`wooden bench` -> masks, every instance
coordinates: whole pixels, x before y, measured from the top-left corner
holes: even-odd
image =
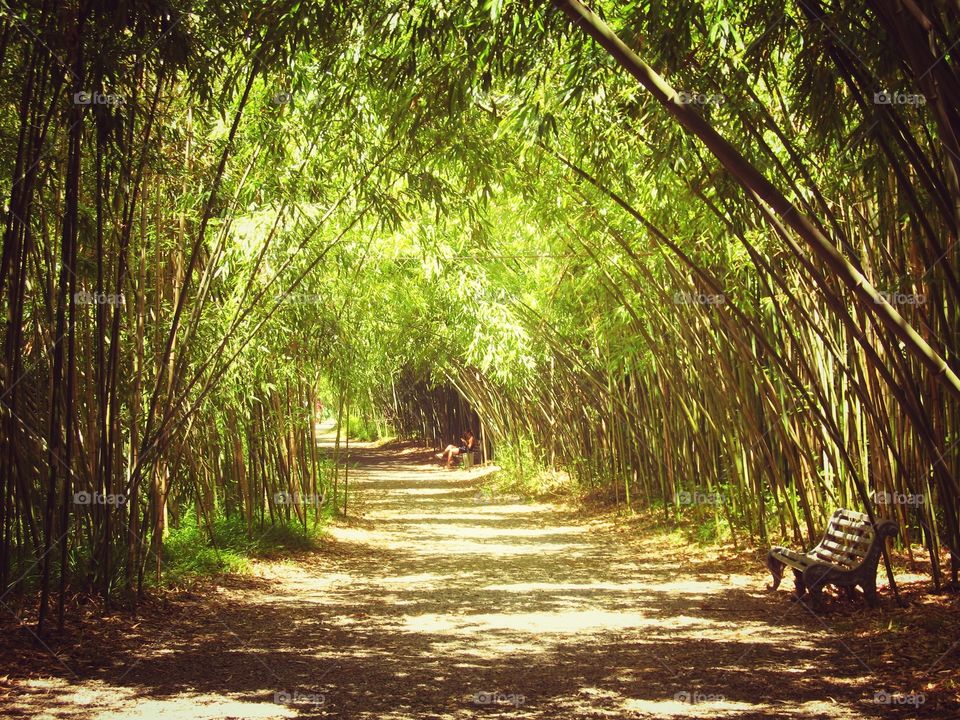
[[[898,535],[898,525],[891,520],[880,520],[875,527],[866,514],[840,508],[832,516],[822,540],[811,551],[804,553],[782,547],[771,547],[766,563],[773,577],[773,584],[767,589],[776,590],[781,582],[785,564],[793,568],[796,586],[796,599],[802,599],[806,592],[810,591],[813,607],[819,611],[822,607],[822,588],[828,584],[843,587],[851,599],[854,595],[854,589],[858,584],[862,589],[867,602],[872,608],[877,602],[876,582],[877,568],[885,538]]]

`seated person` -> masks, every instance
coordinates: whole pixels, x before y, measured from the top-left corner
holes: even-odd
[[[460,445],[449,445],[442,451],[434,456],[439,459],[446,455],[447,457],[446,464],[448,467],[452,466],[453,457],[459,455],[469,452],[473,452],[476,447],[476,439],[471,431],[467,429],[460,439]]]

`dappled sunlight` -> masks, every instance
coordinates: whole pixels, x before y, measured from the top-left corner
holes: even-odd
[[[219,694],[183,692],[159,699],[142,697],[136,690],[99,681],[89,681],[78,687],[59,678],[24,681],[23,709],[32,708],[33,720],[48,720],[64,717],[64,712],[71,711],[69,717],[88,717],[95,714],[97,720],[215,720],[233,717],[267,720],[298,717],[299,713],[294,708],[275,701],[274,691],[265,689],[261,694],[265,697],[270,696],[270,700],[258,701],[239,697],[234,694]],[[38,710],[31,700],[43,700],[44,709]]]
[[[484,632],[496,630],[506,630],[519,631],[538,636],[554,634],[576,634],[588,631],[610,631],[631,628],[660,627],[662,621],[655,618],[646,618],[636,613],[607,611],[591,609],[587,610],[560,612],[536,612],[509,614],[445,615],[429,615],[405,618],[404,630],[411,632],[446,633],[451,632]],[[681,616],[671,619],[672,628],[695,627],[707,627],[713,623],[707,620]]]
[[[405,527],[411,526],[417,521],[427,521],[433,523],[441,523],[447,527],[447,521],[469,521],[488,522],[492,520],[498,520],[516,522],[515,518],[509,517],[515,515],[521,515],[532,517],[536,514],[547,514],[553,509],[550,505],[522,504],[498,505],[494,507],[471,506],[469,510],[459,511],[440,511],[428,513],[419,513],[415,512],[405,513],[400,512],[383,514],[383,520],[401,519]]]
[[[488,555],[494,558],[519,555],[541,555],[553,553],[567,553],[576,551],[579,547],[572,543],[542,543],[526,545],[522,545],[506,542],[472,542],[460,540],[434,540],[427,546],[415,549],[416,554],[423,556],[441,555],[447,557],[459,555]]]
[[[428,573],[423,573],[415,575],[379,578],[378,583],[386,585],[390,585],[394,584],[402,586],[413,585],[421,586],[448,581],[451,576],[444,576]]]
[[[449,494],[449,490],[442,488],[410,488],[402,490],[398,490],[397,493],[404,495],[444,495]]]
[[[740,702],[729,702],[722,700],[706,700],[692,703],[681,698],[660,701],[650,700],[629,699],[623,702],[622,707],[627,710],[645,713],[658,717],[695,717],[709,718],[720,717],[734,717],[745,710],[758,710],[757,706]]]
[[[841,677],[823,678],[824,663],[852,665],[843,643],[833,640],[830,628],[779,595],[766,595],[760,575],[731,572],[704,551],[691,562],[669,541],[653,538],[627,545],[602,522],[577,522],[549,503],[478,504],[475,479],[405,462],[387,452],[371,450],[355,455],[351,478],[357,515],[330,528],[320,552],[285,561],[258,561],[252,579],[215,588],[206,599],[217,603],[204,628],[141,649],[128,675],[114,686],[99,680],[83,683],[63,705],[90,710],[74,715],[52,708],[48,717],[215,718],[339,717],[408,720],[427,716],[458,720],[483,715],[520,718],[749,718],[766,716],[851,718],[877,715],[865,701],[877,689],[857,664]],[[307,698],[323,694],[323,704],[274,703],[275,696],[298,692]],[[840,700],[809,702],[810,693]],[[115,715],[96,714],[91,709],[110,706]],[[24,707],[48,704],[36,695]],[[171,679],[158,686],[157,673],[169,673]],[[50,696],[56,689],[33,689]],[[763,686],[776,676],[776,688]]]
[[[436,536],[455,536],[459,538],[483,539],[496,538],[535,538],[555,536],[565,536],[581,534],[587,532],[586,528],[565,527],[543,528],[503,528],[449,523],[440,526],[426,525],[415,525],[415,532],[420,535],[424,534]],[[466,541],[463,545],[470,545]]]
[[[103,713],[98,720],[164,720],[168,718],[172,720],[220,720],[224,718],[238,717],[269,720],[277,718],[295,718],[301,715],[296,709],[282,706],[272,702],[257,703],[218,697],[184,695],[176,698],[161,700],[138,700],[132,707],[120,711]]]
[[[0,719],[297,718],[349,720],[637,720],[643,718],[960,718],[960,0],[771,1],[493,0],[0,0],[0,174],[4,223],[0,281]]]
[[[483,590],[509,592],[525,594],[540,592],[553,592],[576,591],[594,592],[603,590],[620,592],[639,591],[646,590],[646,585],[640,582],[628,583],[601,582],[581,583],[560,583],[529,582],[525,583],[493,584],[485,586]]]

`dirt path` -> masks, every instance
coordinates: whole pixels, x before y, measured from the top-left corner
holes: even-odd
[[[766,595],[760,572],[730,573],[730,565],[695,554],[677,555],[663,539],[644,539],[601,520],[585,521],[552,505],[477,499],[476,473],[440,469],[420,451],[361,449],[353,475],[359,520],[334,528],[326,551],[289,562],[258,565],[259,577],[228,578],[198,594],[185,596],[170,618],[140,626],[141,640],[90,655],[60,653],[63,663],[46,676],[14,679],[2,709],[11,716],[46,718],[433,718],[860,717],[917,716],[916,706],[875,703],[877,658],[860,647],[854,631],[834,631],[831,624],[786,601],[786,594]]]

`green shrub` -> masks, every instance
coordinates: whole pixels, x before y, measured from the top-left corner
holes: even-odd
[[[575,483],[569,474],[549,467],[534,443],[529,438],[522,438],[517,442],[505,442],[497,445],[494,461],[500,469],[485,480],[483,487],[486,492],[500,495],[517,493],[529,497],[537,497],[546,495],[569,494],[575,490]]]
[[[382,424],[371,418],[367,418],[352,416],[348,418],[345,430],[348,436],[352,439],[360,441],[375,441],[382,437],[384,432],[389,433],[389,430]]]
[[[212,533],[202,524],[198,527],[195,511],[191,509],[181,519],[178,527],[171,530],[164,542],[163,563],[163,576],[166,581],[175,582],[186,577],[222,573],[249,573],[251,559],[276,556],[287,552],[317,549],[326,517],[315,523],[309,516],[306,529],[297,521],[286,522],[281,519],[272,524],[267,520],[262,527],[255,523],[251,535],[247,536],[245,521],[240,515],[226,517],[220,513],[212,522]]]

